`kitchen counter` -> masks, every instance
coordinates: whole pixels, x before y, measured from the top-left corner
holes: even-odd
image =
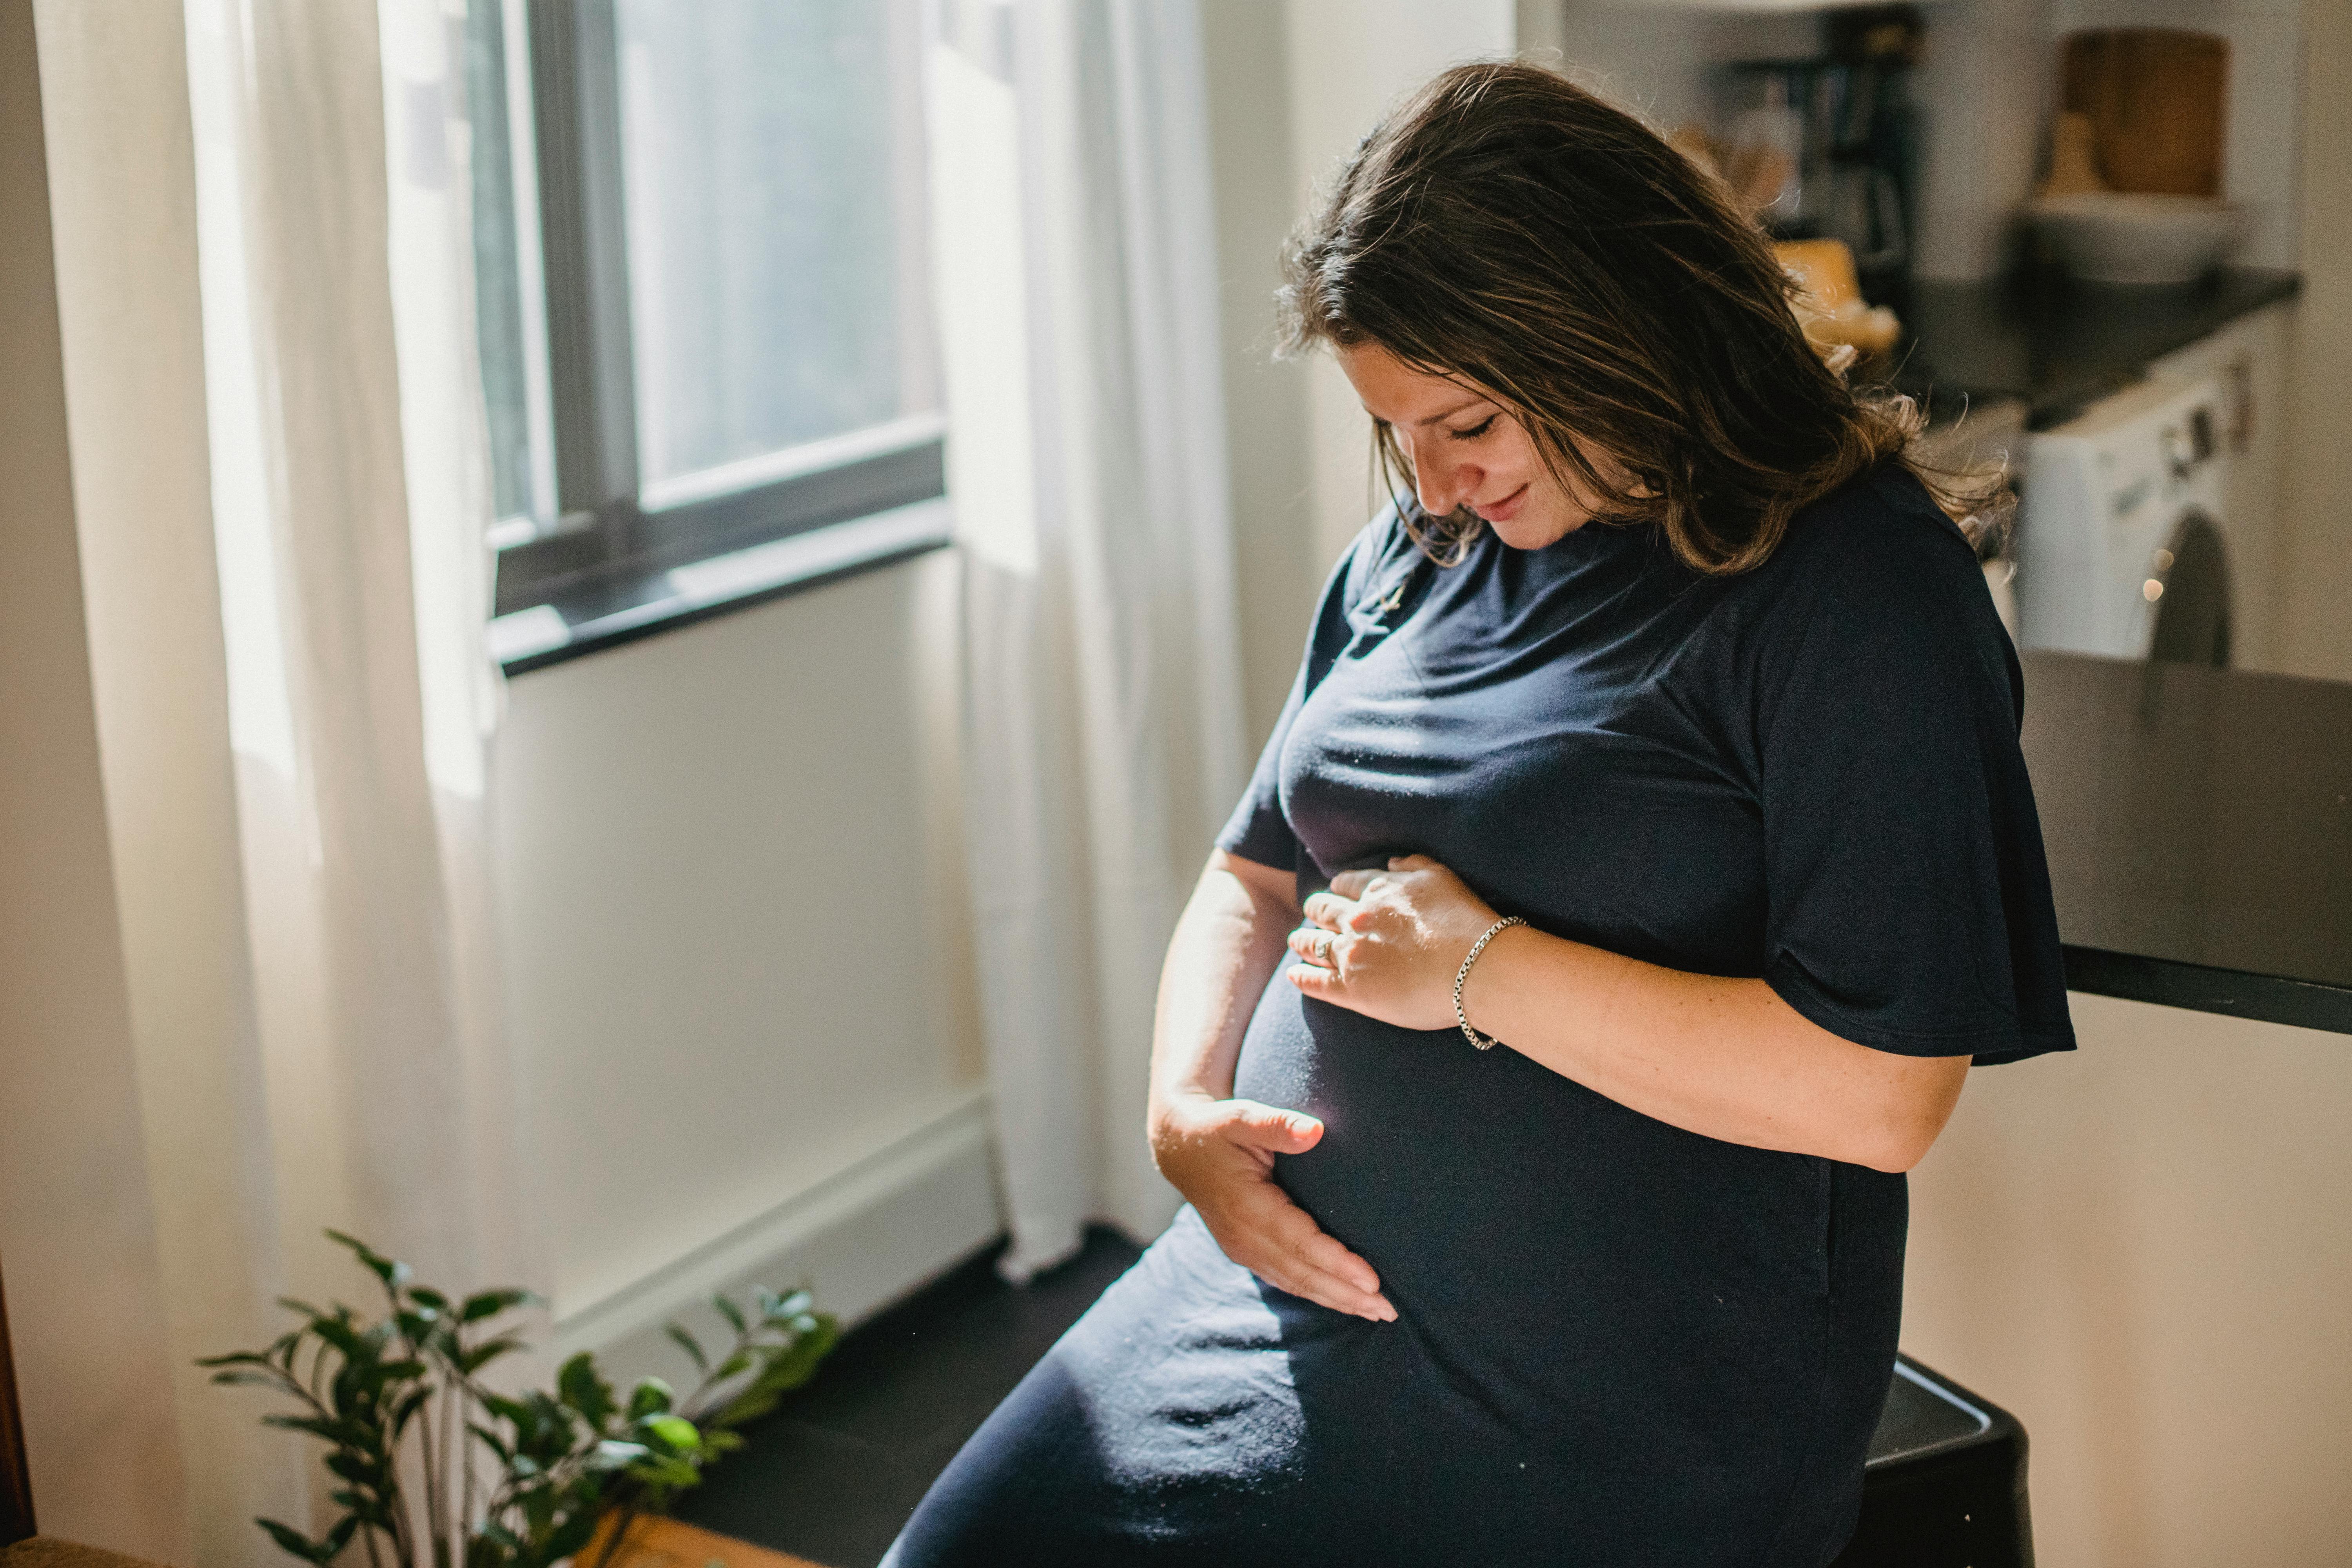
[[[2139,380],[2148,363],[2265,306],[2294,296],[2301,287],[2297,273],[2266,268],[2223,268],[2200,283],[2174,288],[2103,286],[2075,283],[2048,273],[1969,283],[1916,281],[1900,310],[1907,329],[1891,378],[1899,390],[1931,400],[1931,413],[1940,420],[1956,416],[1961,406],[2016,398],[2026,405],[2026,427],[2042,430],[2063,422],[2089,403]]]
[[[2035,651],[2024,655],[2026,695],[2023,739],[2047,850],[2070,989],[2352,1034],[2352,683]]]

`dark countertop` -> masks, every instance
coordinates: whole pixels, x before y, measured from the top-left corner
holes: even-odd
[[[2149,362],[2187,345],[2246,314],[2299,292],[2301,279],[2294,271],[2224,267],[2200,283],[2177,287],[2088,286],[2046,273],[1967,283],[1916,281],[1898,308],[1908,330],[1891,378],[1901,391],[1932,399],[1931,412],[1941,418],[1957,415],[1962,397],[1976,405],[2012,397],[2027,404],[2027,427],[2040,429],[2062,423],[2089,403],[2139,380]]]
[[[2352,683],[2034,651],[2025,654],[2024,748],[2036,794],[2071,989],[2352,1034]]]

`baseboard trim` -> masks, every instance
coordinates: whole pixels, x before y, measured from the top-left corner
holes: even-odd
[[[626,1379],[654,1373],[683,1387],[693,1376],[685,1356],[661,1332],[666,1322],[680,1321],[709,1343],[724,1339],[722,1324],[707,1301],[716,1292],[746,1295],[758,1284],[782,1289],[806,1282],[816,1291],[819,1307],[851,1325],[918,1288],[1003,1234],[1003,1222],[994,1186],[985,1095],[976,1090],[913,1129],[725,1234],[640,1279],[557,1319],[553,1344],[559,1357],[593,1350],[611,1374]]]

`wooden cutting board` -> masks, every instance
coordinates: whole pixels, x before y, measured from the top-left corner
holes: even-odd
[[[620,1552],[614,1554],[614,1568],[821,1568],[811,1561],[698,1528],[668,1517],[640,1517],[633,1524]],[[609,1514],[587,1550],[572,1560],[575,1567],[600,1562],[610,1522]]]
[[[2110,190],[2211,196],[2221,195],[2227,95],[2228,44],[2212,35],[2174,29],[2127,28],[2079,31],[2063,39],[2062,63],[2063,109],[2090,117],[2101,174]]]

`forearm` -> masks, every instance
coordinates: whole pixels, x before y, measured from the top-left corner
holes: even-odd
[[[1213,855],[1180,919],[1164,962],[1156,1006],[1151,1079],[1155,1106],[1173,1095],[1202,1093],[1219,1100],[1231,1096],[1238,1052],[1250,1018],[1284,954],[1284,936],[1299,918],[1287,874],[1220,853]]]
[[[1723,1141],[1824,1156],[1895,1172],[1907,1169],[1926,1152],[1956,1103],[1969,1058],[1905,1058],[1840,1038],[1801,1016],[1759,979],[1727,979],[1671,970],[1521,927],[1498,935],[1478,960],[1464,990],[1464,1007],[1475,1026],[1541,1064],[1647,1116]]]

